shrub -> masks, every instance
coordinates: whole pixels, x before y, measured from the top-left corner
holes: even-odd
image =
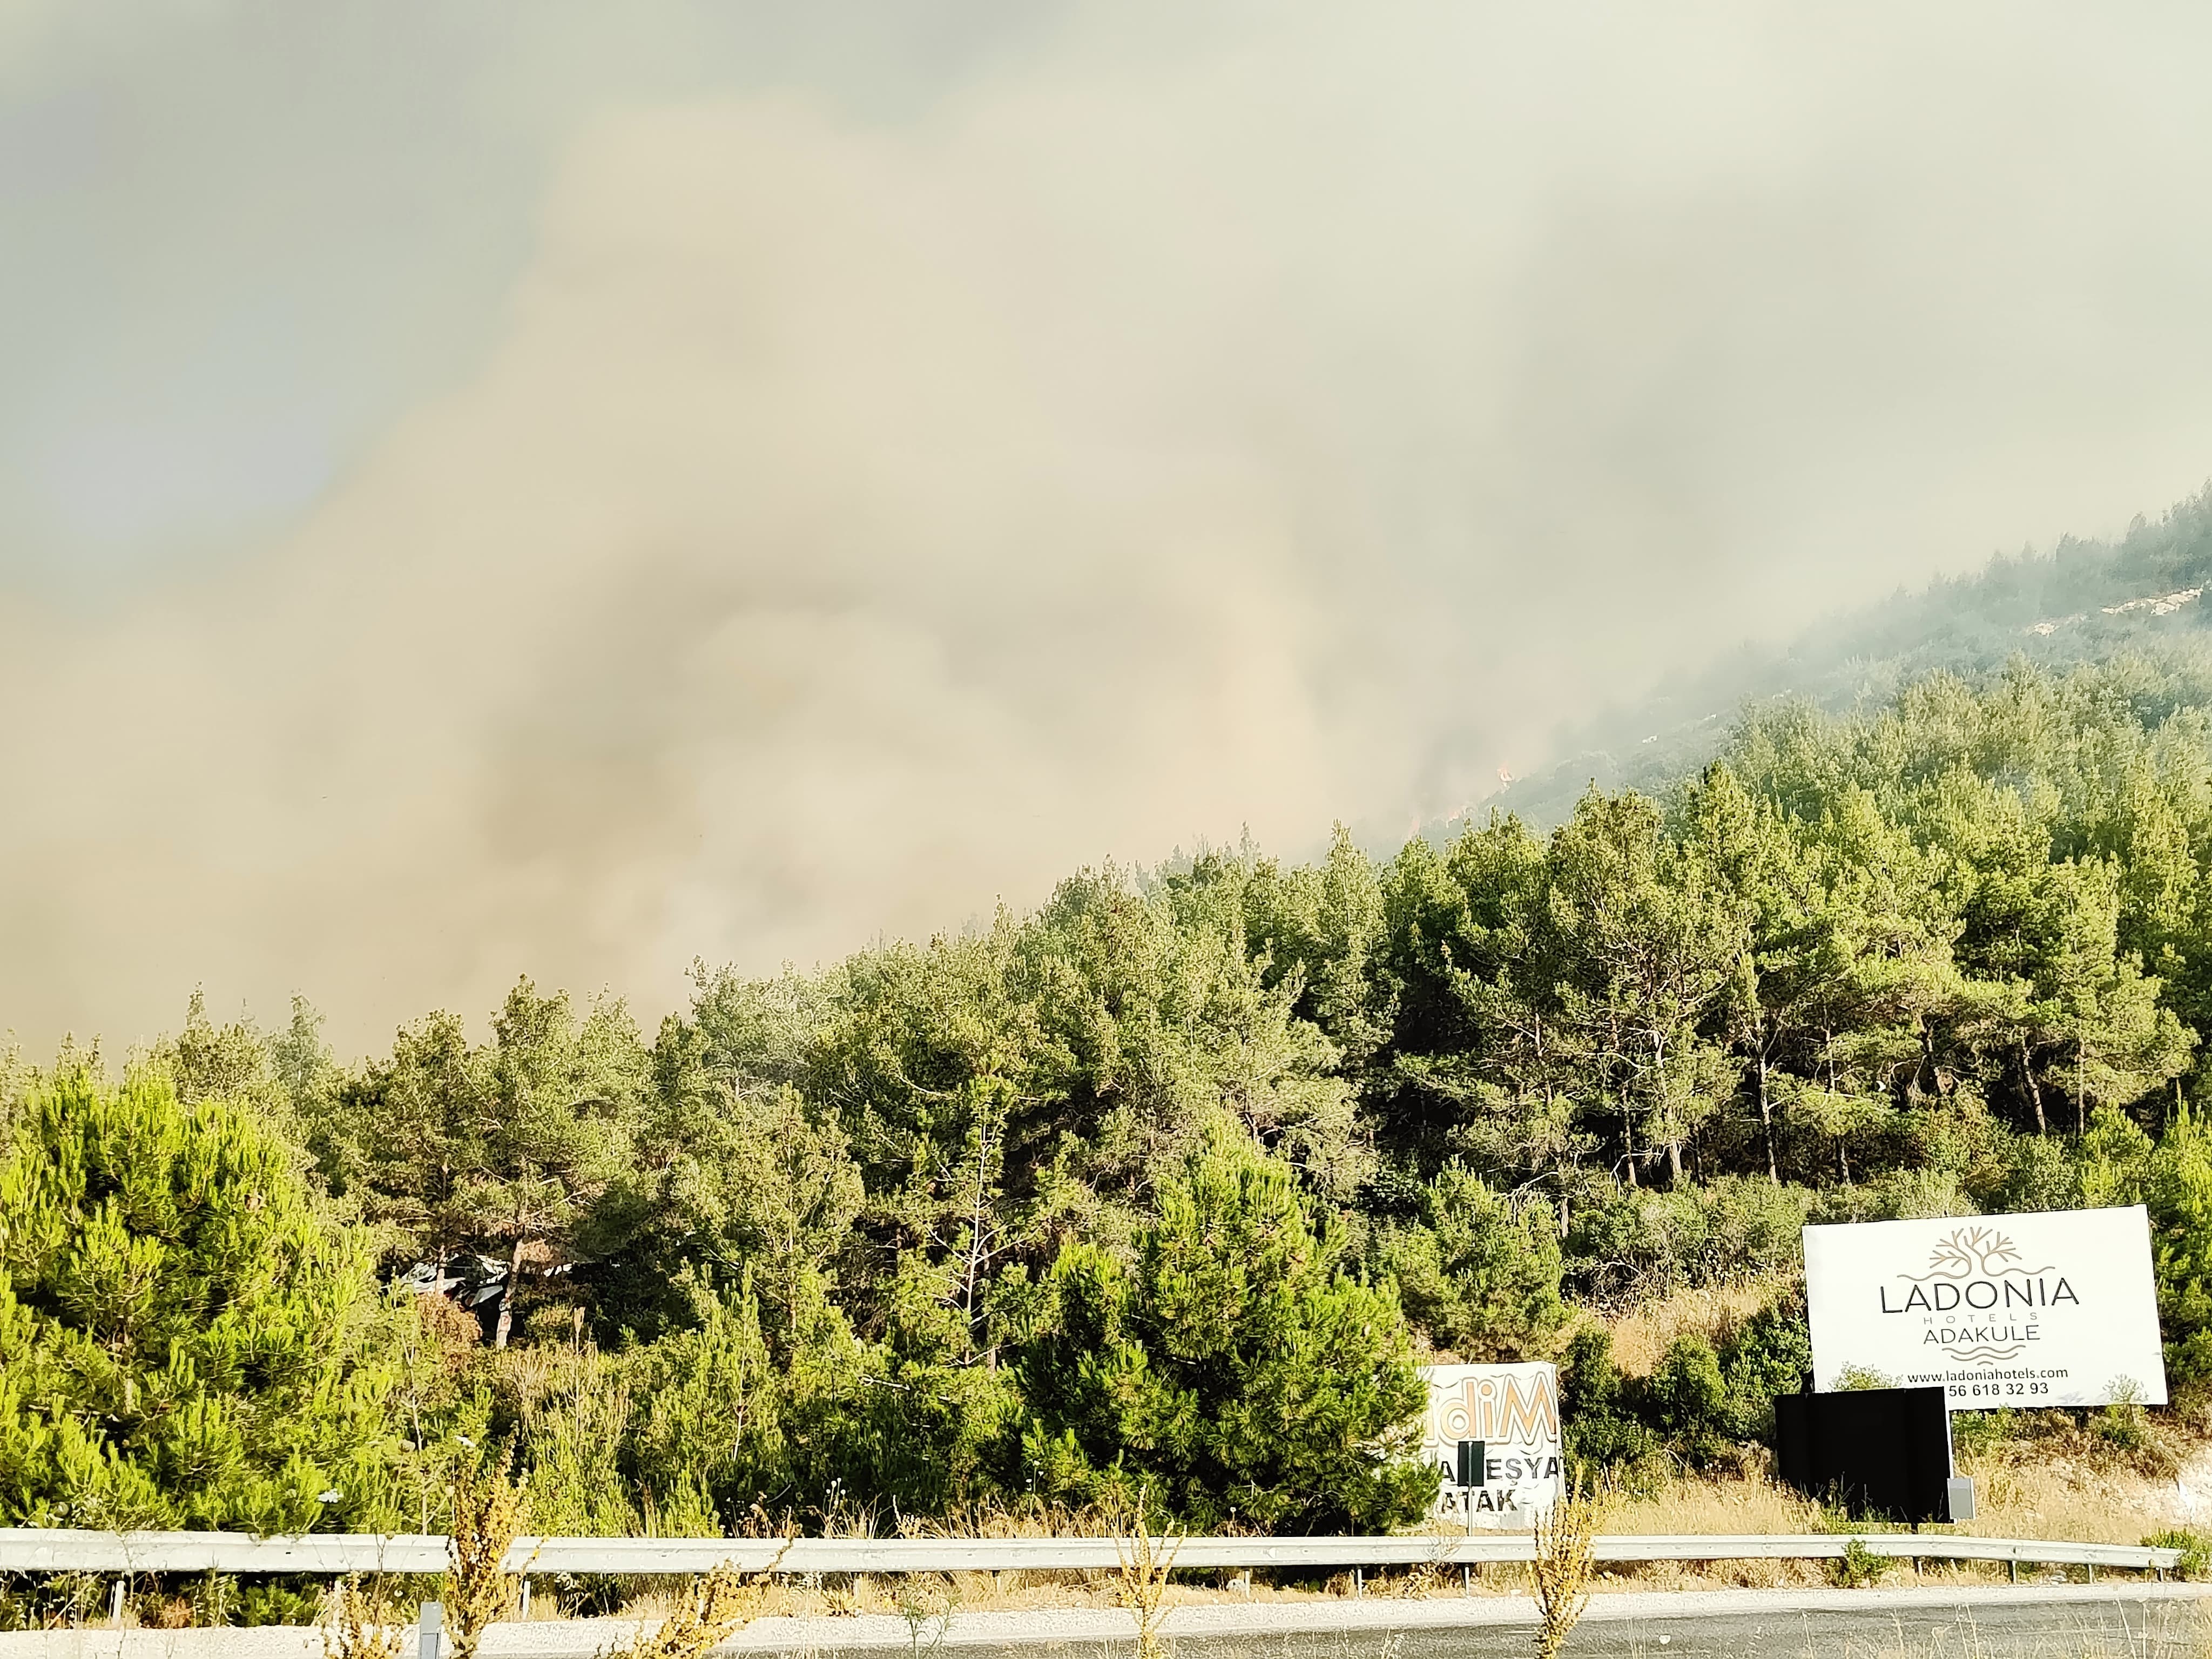
[[[1587,1198],[1575,1213],[1568,1243],[1568,1269],[1589,1293],[1602,1299],[1626,1293],[1641,1297],[1661,1297],[1678,1289],[1727,1283],[1794,1270],[1802,1265],[1801,1231],[1815,1197],[1808,1188],[1778,1185],[1762,1177],[1724,1176],[1708,1184],[1657,1191],[1612,1185]]]
[[[268,1579],[248,1583],[239,1588],[234,1622],[240,1626],[313,1626],[320,1621],[325,1597],[323,1589],[313,1579],[294,1577],[287,1579]]]
[[[1861,1185],[1824,1190],[1808,1213],[1808,1220],[1821,1224],[1875,1221],[1979,1214],[1979,1211],[1954,1172],[1936,1169],[1891,1169]]]
[[[1994,1214],[2072,1209],[2081,1206],[2083,1181],[2081,1165],[2064,1141],[2043,1136],[2017,1135],[2006,1150],[2002,1184],[1990,1194],[1985,1208]]]
[[[1732,1442],[1769,1441],[1774,1431],[1774,1401],[1777,1395],[1797,1393],[1803,1386],[1813,1360],[1802,1291],[1794,1289],[1745,1320],[1723,1345],[1719,1357],[1725,1388],[1723,1412],[1723,1433]]]
[[[1814,1195],[1810,1188],[1778,1184],[1759,1176],[1721,1176],[1698,1190],[1706,1210],[1706,1251],[1698,1264],[1704,1285],[1732,1282],[1802,1271],[1802,1231]]]
[[[2177,1549],[2181,1552],[2181,1558],[2175,1569],[2184,1578],[2202,1578],[2212,1566],[2212,1540],[2199,1533],[2185,1529],[2167,1529],[2144,1538],[2142,1541],[2146,1547]]]
[[[1798,1390],[1811,1359],[1802,1297],[1794,1291],[1753,1316],[1717,1345],[1698,1333],[1680,1336],[1670,1345],[1649,1379],[1623,1377],[1612,1358],[1609,1336],[1595,1327],[1578,1331],[1561,1362],[1562,1399],[1568,1454],[1601,1468],[1632,1470],[1651,1462],[1662,1450],[1692,1469],[1727,1461],[1735,1446],[1771,1437],[1775,1395]]]
[[[1547,1203],[1522,1202],[1496,1194],[1462,1165],[1449,1165],[1423,1192],[1419,1222],[1381,1229],[1373,1255],[1376,1275],[1395,1280],[1407,1316],[1426,1332],[1433,1346],[1470,1362],[1535,1358],[1551,1352],[1566,1318],[1561,1291],[1562,1256],[1553,1212]]]
[[[1635,1411],[1629,1384],[1612,1358],[1610,1336],[1600,1327],[1586,1327],[1577,1332],[1559,1362],[1564,1448],[1569,1463],[1585,1463],[1601,1469],[1631,1472],[1654,1461],[1660,1450],[1659,1437]]]
[[[2078,1144],[2077,1164],[2082,1204],[2090,1207],[2118,1206],[2142,1203],[2156,1150],[2149,1136],[2125,1114],[2110,1105],[2100,1105],[2092,1113],[2087,1131]]]
[[[1696,1467],[1709,1462],[1724,1448],[1728,1427],[1726,1410],[1728,1394],[1717,1352],[1705,1336],[1692,1333],[1678,1337],[1668,1347],[1644,1389],[1651,1420],[1669,1446],[1684,1462]]]
[[[1860,1537],[1852,1537],[1846,1541],[1844,1555],[1832,1561],[1830,1570],[1832,1581],[1841,1588],[1867,1588],[1877,1583],[1894,1565],[1893,1558],[1872,1552]]]
[[[2008,1442],[2016,1431],[2016,1415],[2009,1407],[1989,1411],[1962,1411],[1951,1413],[1950,1420],[1954,1453],[1962,1459],[1984,1455]]]

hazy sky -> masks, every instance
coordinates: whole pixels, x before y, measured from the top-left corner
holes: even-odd
[[[2201,94],[2212,15],[2185,7],[1064,3],[598,6],[0,0],[0,1021],[40,1053],[66,1028],[121,1046],[175,1023],[190,988],[274,1019],[304,990],[350,1049],[438,1004],[480,1017],[517,973],[670,1006],[694,956],[763,970],[1033,902],[1073,866],[1238,836],[1301,853],[1335,819],[1399,829],[1540,763],[1555,729],[1741,638],[1788,635],[1825,611],[2066,531],[2100,534],[2197,489],[2212,470],[2212,102]]]

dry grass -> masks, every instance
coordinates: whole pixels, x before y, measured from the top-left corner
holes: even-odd
[[[2091,1455],[2075,1458],[2054,1455],[2035,1442],[1960,1461],[1960,1470],[1976,1482],[1978,1519],[1958,1527],[1963,1534],[2133,1544],[2174,1522],[2174,1485]],[[1849,1523],[1827,1517],[1820,1505],[1760,1475],[1678,1478],[1643,1496],[1621,1499],[1608,1520],[1607,1531],[1626,1534],[1785,1534],[1840,1530]]]
[[[1981,1518],[1959,1530],[1978,1534],[2134,1543],[2173,1521],[2159,1508],[2172,1491],[2136,1477],[2099,1479],[2028,1465],[1983,1489]],[[1612,1500],[1602,1530],[1620,1534],[1767,1534],[1844,1530],[1847,1523],[1825,1519],[1820,1506],[1763,1478],[1679,1479],[1644,1495]],[[932,1578],[926,1595],[969,1610],[1014,1611],[1129,1606],[1117,1572],[1054,1571],[1023,1573],[959,1573]],[[1756,1560],[1600,1564],[1589,1584],[1594,1594],[1668,1589],[1813,1588],[1829,1583],[1827,1562]],[[801,1615],[898,1614],[910,1596],[896,1577],[879,1576],[811,1586],[791,1581],[775,1588],[763,1611]],[[1157,1609],[1219,1603],[1297,1603],[1333,1599],[1352,1593],[1348,1573],[1329,1582],[1243,1584],[1240,1576],[1224,1572],[1158,1586]],[[1369,1573],[1368,1595],[1415,1599],[1462,1594],[1459,1570],[1422,1562],[1407,1569]],[[1917,1572],[1900,1561],[1890,1582],[1965,1585],[2006,1581],[2002,1565],[1928,1562]],[[1474,1569],[1469,1587],[1478,1595],[1526,1594],[1527,1569],[1514,1564],[1489,1564]],[[634,1599],[624,1610],[629,1616],[658,1616],[672,1605],[665,1595]],[[1977,1467],[1978,1483],[1990,1481],[1986,1468]]]
[[[1774,1300],[1785,1281],[1756,1278],[1729,1285],[1679,1291],[1662,1299],[1645,1303],[1609,1322],[1614,1362],[1626,1375],[1650,1376],[1670,1344],[1683,1334],[1701,1334],[1718,1346],[1744,1322]]]
[[[2168,1524],[2172,1488],[2132,1473],[2027,1462],[1989,1462],[1971,1466],[1980,1489],[1981,1519],[1960,1529],[1984,1535],[2039,1536],[2132,1543]],[[1610,1499],[1602,1530],[1618,1534],[1773,1534],[1840,1530],[1845,1523],[1826,1517],[1820,1506],[1760,1475],[1681,1478],[1637,1496]],[[1129,1605],[1116,1573],[960,1573],[933,1580],[929,1595],[951,1598],[963,1609],[1005,1611]],[[1592,1592],[1825,1586],[1829,1581],[1825,1561],[1601,1564],[1589,1582]],[[775,1589],[769,1610],[795,1614],[897,1613],[902,1610],[900,1579],[878,1576],[812,1587],[791,1582]],[[1349,1574],[1328,1583],[1242,1584],[1239,1576],[1223,1573],[1217,1583],[1159,1583],[1156,1609],[1220,1602],[1295,1603],[1350,1594]],[[1368,1594],[1413,1599],[1462,1594],[1459,1572],[1424,1563],[1368,1577]],[[2008,1577],[2002,1565],[1930,1562],[1919,1570],[1900,1562],[1892,1578],[1934,1585],[2001,1583]],[[1469,1588],[1477,1595],[1518,1595],[1528,1590],[1525,1568],[1496,1563],[1474,1569]],[[627,1609],[633,1616],[665,1611],[665,1601],[640,1599]]]
[[[1804,1533],[1824,1530],[1821,1506],[1762,1476],[1720,1478],[1687,1477],[1677,1479],[1644,1496],[1618,1499],[1607,1516],[1607,1532],[1637,1534],[1735,1534]]]
[[[1773,1534],[1826,1531],[1821,1507],[1759,1474],[1747,1476],[1681,1477],[1634,1496],[1617,1495],[1609,1502],[1603,1530],[1619,1534]],[[1593,1585],[1597,1591],[1729,1588],[1767,1589],[1825,1583],[1822,1563],[1795,1561],[1746,1560],[1695,1563],[1615,1564],[1600,1568]]]
[[[2175,1489],[2171,1480],[2156,1480],[2115,1464],[2069,1458],[2042,1460],[2021,1455],[2025,1448],[2007,1448],[1993,1455],[1962,1461],[1961,1471],[1975,1480],[1978,1517],[1960,1529],[1978,1534],[2132,1544],[2172,1523]]]
[[[1961,1534],[2134,1544],[2172,1522],[2172,1485],[2095,1461],[2050,1460],[2033,1445],[2011,1447],[1990,1457],[1961,1462],[1977,1483],[1978,1519],[1957,1528]],[[1821,1506],[1764,1477],[1680,1478],[1643,1495],[1616,1500],[1604,1529],[1617,1534],[1776,1534],[1847,1530],[1848,1522],[1825,1515]],[[1744,1560],[1733,1562],[1620,1564],[1601,1568],[1595,1588],[1610,1590],[1814,1586],[1827,1583],[1825,1562]],[[1922,1564],[1917,1580],[1929,1584],[1989,1583],[2007,1577],[2002,1565],[1929,1562]],[[1901,1563],[1894,1571],[1911,1577],[1913,1569]]]
[[[1120,1524],[1120,1511],[1030,1502],[1012,1510],[980,1502],[957,1505],[939,1517],[903,1517],[897,1531],[903,1537],[1001,1538],[1095,1536]]]
[[[949,1609],[1012,1611],[1127,1606],[1154,1629],[1169,1607],[1218,1602],[1297,1603],[1350,1594],[1350,1581],[1243,1584],[1240,1575],[1187,1575],[1173,1585],[1156,1569],[1143,1612],[1121,1571],[959,1572],[917,1582],[890,1575],[790,1578],[759,1588],[756,1616],[921,1615],[922,1641]],[[2126,1467],[2083,1436],[2078,1448],[2055,1437],[2010,1444],[1961,1465],[1977,1481],[1981,1518],[1960,1529],[1977,1534],[2133,1543],[2175,1522],[2172,1485]],[[1611,1500],[1602,1529],[1619,1534],[1763,1534],[1840,1530],[1816,1505],[1756,1473],[1742,1476],[1680,1478],[1638,1496]],[[1748,1560],[1737,1562],[1620,1564],[1598,1567],[1589,1582],[1592,1592],[1826,1585],[1826,1562]],[[896,1529],[910,1536],[1133,1535],[1144,1530],[1124,1516],[1116,1526],[1098,1515],[1039,1510],[1007,1513],[981,1509]],[[1420,1563],[1407,1571],[1369,1575],[1368,1594],[1414,1598],[1461,1594],[1460,1573]],[[684,1606],[684,1588],[670,1583],[641,1588],[623,1609],[629,1618],[668,1619]],[[1931,1585],[2003,1582],[2001,1564],[1923,1564],[1917,1581]],[[1476,1595],[1521,1595],[1528,1588],[1525,1568],[1503,1564],[1476,1568],[1470,1586]],[[1900,1562],[1891,1581],[1914,1582],[1913,1568]],[[1691,1329],[1685,1316],[1658,1329]],[[1165,1542],[1146,1532],[1158,1553]]]
[[[914,1575],[823,1575],[817,1583],[796,1576],[767,1586],[758,1616],[900,1616],[914,1603],[917,1592],[932,1601],[945,1601],[963,1610],[1013,1612],[1060,1607],[1113,1607],[1119,1604],[1115,1571],[981,1572]],[[679,1589],[665,1583],[643,1585],[623,1600],[621,1617],[650,1620],[667,1616],[678,1604]],[[1204,1598],[1205,1593],[1178,1584],[1168,1592],[1169,1601]]]
[[[1440,1594],[1447,1588],[1448,1574],[1440,1559],[1415,1563],[1394,1577],[1386,1572],[1376,1572],[1370,1582],[1377,1594],[1400,1599],[1419,1600]],[[1455,1582],[1449,1587],[1457,1589]]]

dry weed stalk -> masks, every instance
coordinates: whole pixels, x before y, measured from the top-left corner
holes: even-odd
[[[505,1571],[504,1562],[520,1528],[524,1499],[522,1487],[509,1479],[504,1464],[489,1469],[463,1468],[456,1472],[451,1490],[452,1516],[448,1542],[449,1567],[444,1577],[444,1621],[453,1659],[476,1659],[485,1631],[516,1602],[520,1577]]]
[[[748,1577],[726,1562],[694,1582],[672,1613],[649,1632],[641,1630],[627,1646],[606,1651],[615,1659],[701,1659],[758,1615],[766,1591],[763,1579]]]
[[[343,1579],[331,1596],[322,1632],[326,1659],[402,1659],[408,1632],[403,1608],[398,1596],[381,1574],[371,1577],[365,1589],[361,1574],[354,1573]]]
[[[1116,1548],[1118,1590],[1123,1605],[1133,1612],[1137,1624],[1137,1659],[1170,1659],[1174,1648],[1162,1633],[1165,1593],[1170,1571],[1183,1540],[1180,1533],[1153,1534],[1146,1516],[1146,1493],[1141,1490],[1133,1509],[1114,1518],[1114,1536]]]
[[[1441,1559],[1432,1559],[1410,1565],[1401,1577],[1390,1586],[1388,1594],[1401,1599],[1423,1599],[1437,1592],[1445,1581]]]
[[[1538,1605],[1539,1624],[1534,1649],[1536,1659],[1557,1659],[1569,1634],[1587,1607],[1594,1565],[1594,1546],[1602,1506],[1598,1491],[1585,1486],[1581,1473],[1577,1470],[1548,1511],[1537,1513],[1534,1534],[1534,1553],[1530,1568],[1532,1589]]]

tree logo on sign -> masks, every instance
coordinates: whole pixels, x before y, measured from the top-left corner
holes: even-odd
[[[2031,1268],[2024,1266],[2017,1247],[2008,1236],[1989,1226],[1968,1226],[1958,1228],[1937,1243],[1929,1257],[1928,1272],[1919,1275],[1904,1274],[1899,1276],[1917,1284],[1933,1279],[1995,1278],[2008,1274],[2038,1274],[2050,1271],[2049,1266]]]

